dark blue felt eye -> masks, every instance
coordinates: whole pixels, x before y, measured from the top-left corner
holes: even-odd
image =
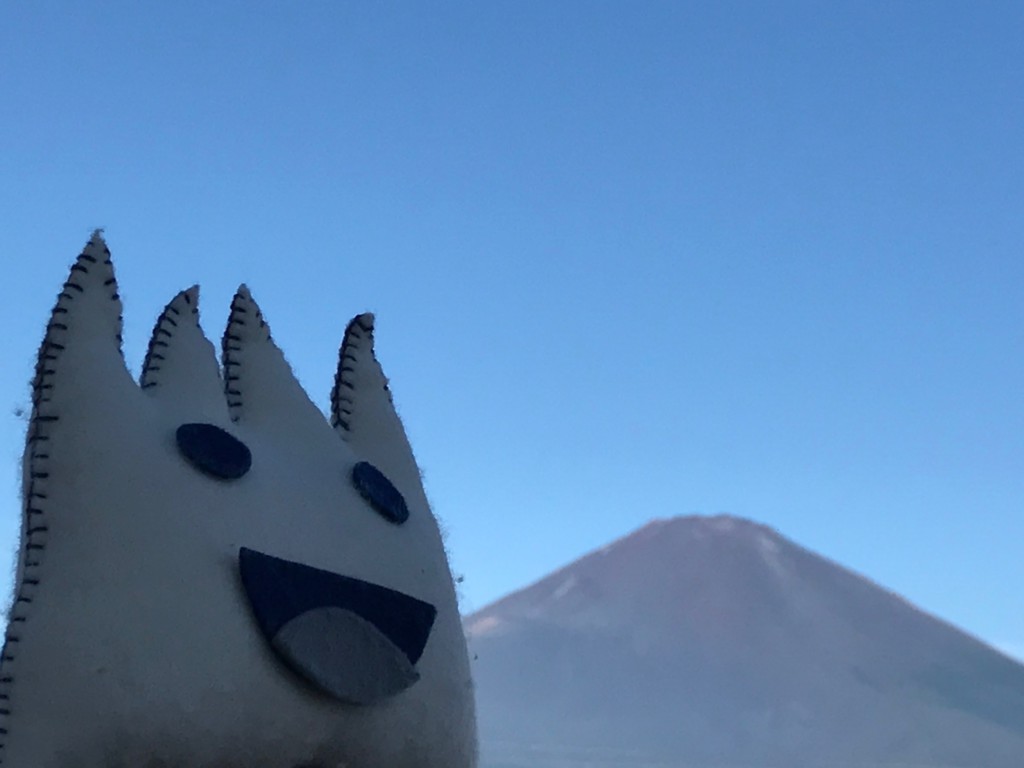
[[[358,462],[352,469],[352,480],[355,486],[360,493],[380,515],[390,522],[397,524],[402,524],[409,518],[409,512],[403,496],[398,490],[378,469],[368,462]]]
[[[242,442],[226,431],[214,425],[202,423],[189,423],[179,426],[176,432],[177,445],[183,456],[194,466],[205,473],[217,478],[230,480],[240,478],[248,472],[251,466],[251,452]]]

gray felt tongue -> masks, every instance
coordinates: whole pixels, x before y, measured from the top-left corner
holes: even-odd
[[[401,692],[418,680],[419,676],[405,654],[372,624],[351,611],[332,605],[306,611],[287,622],[271,639],[274,649],[309,680],[341,700],[358,705],[374,704]]]
[[[414,667],[424,652],[437,612],[432,604],[387,587],[243,548],[238,552],[241,581],[259,630],[276,654],[292,670],[328,694],[346,703],[361,705],[375,704],[406,689],[420,678]]]

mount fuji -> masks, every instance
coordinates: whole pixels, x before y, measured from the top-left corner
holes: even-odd
[[[719,516],[657,520],[465,618],[473,661],[484,768],[615,766],[674,768],[1020,768],[1024,763],[1024,666],[864,578],[788,540],[767,527],[738,518]]]

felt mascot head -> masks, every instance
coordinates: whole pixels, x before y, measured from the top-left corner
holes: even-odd
[[[442,540],[424,495],[418,470],[373,349],[373,317],[362,314],[350,322],[343,338],[329,424],[298,384],[247,289],[240,288],[231,305],[220,367],[197,322],[197,289],[184,290],[168,304],[156,324],[138,385],[130,378],[121,353],[121,304],[107,247],[96,233],[75,263],[54,308],[39,355],[24,467],[24,518],[16,588],[0,670],[0,759],[4,768],[458,768],[476,765],[473,698],[464,638]]]

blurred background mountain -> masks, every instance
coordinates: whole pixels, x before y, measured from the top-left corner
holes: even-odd
[[[727,516],[661,519],[466,617],[477,685],[483,766],[748,766],[796,768],[826,766],[961,766],[975,768],[1019,768],[1024,752],[1024,667],[952,626],[915,608],[897,595],[755,523]]]

